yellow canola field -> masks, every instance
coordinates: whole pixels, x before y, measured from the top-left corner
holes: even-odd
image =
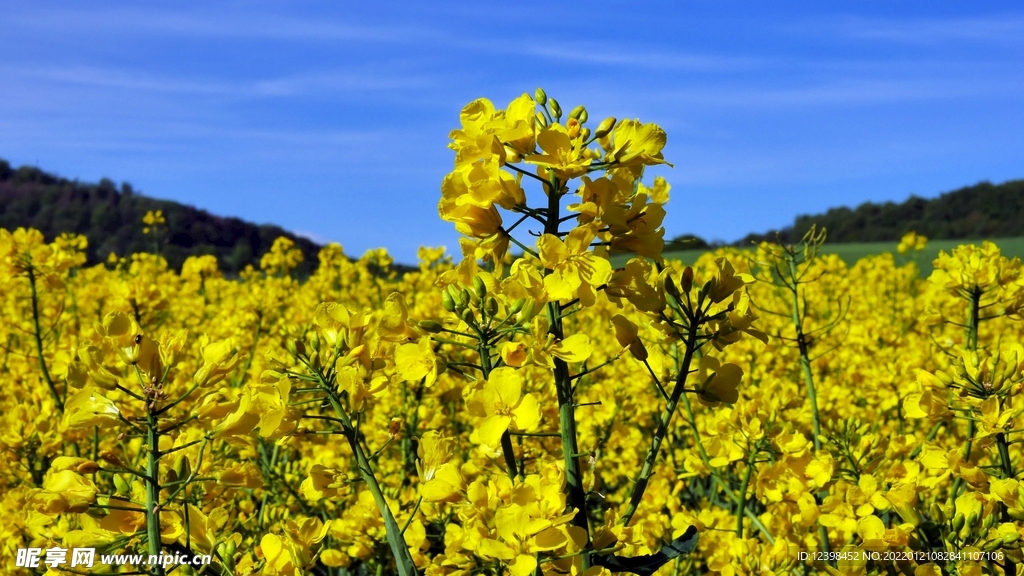
[[[7,465],[0,469],[0,538],[5,574],[44,573],[48,566],[16,567],[19,549],[95,548],[98,553],[210,554],[209,567],[92,566],[94,572],[245,574],[755,574],[1016,574],[1024,529],[1024,488],[1020,483],[1024,365],[1020,311],[1024,303],[1022,267],[988,243],[941,254],[929,279],[921,279],[912,257],[926,239],[908,234],[898,254],[867,258],[849,268],[835,256],[818,254],[825,235],[814,231],[796,246],[761,245],[755,254],[723,249],[688,265],[660,260],[668,184],[660,177],[644,185],[643,167],[664,163],[665,133],[656,125],[610,118],[591,130],[583,107],[565,113],[540,90],[499,109],[484,99],[467,105],[451,138],[456,164],[443,183],[439,213],[464,235],[459,257],[424,247],[417,271],[397,273],[383,250],[350,261],[337,244],[323,248],[316,273],[301,282],[290,275],[302,256],[285,238],[238,279],[223,279],[212,256],[193,257],[176,273],[156,254],[138,254],[85,268],[83,237],[65,236],[49,243],[35,230],[0,231],[0,442]],[[620,250],[642,255],[613,270],[607,256]],[[159,237],[163,216],[149,213],[144,226]],[[66,565],[49,567],[53,574],[86,571]]]

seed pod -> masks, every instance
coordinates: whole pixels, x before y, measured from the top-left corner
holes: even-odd
[[[541,88],[537,88],[534,95],[534,99],[538,104],[542,106],[546,105],[548,99],[545,91]]]
[[[443,330],[443,326],[439,322],[432,320],[423,320],[418,323],[418,327],[426,332],[434,334],[439,333]]]
[[[608,117],[600,123],[595,132],[595,138],[603,138],[609,134],[614,127],[617,121],[617,119],[613,117]]]

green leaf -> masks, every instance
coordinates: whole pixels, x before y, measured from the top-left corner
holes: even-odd
[[[592,560],[594,565],[602,566],[613,572],[627,572],[643,576],[651,576],[664,565],[682,555],[690,553],[697,545],[699,535],[697,529],[691,525],[682,535],[666,545],[655,554],[632,557],[627,557],[612,555],[594,555]]]

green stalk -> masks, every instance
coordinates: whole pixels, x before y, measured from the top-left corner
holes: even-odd
[[[818,407],[816,389],[810,363],[808,342],[803,331],[802,320],[799,305],[799,276],[796,265],[795,255],[790,253],[787,257],[792,285],[790,289],[791,295],[792,321],[794,325],[800,356],[801,367],[807,393],[812,412],[813,444],[816,453],[821,451],[820,433],[820,416]],[[818,533],[823,552],[828,553],[831,549],[827,529],[819,522]]]
[[[500,443],[506,465],[506,469],[510,480],[514,483],[518,474],[516,457],[509,430],[507,428],[501,436]],[[486,381],[492,369],[489,351],[486,345],[486,339],[479,333],[479,340],[480,344],[478,350],[482,375]]]
[[[724,492],[729,499],[739,506],[739,498],[737,494],[730,489],[727,482],[723,481],[715,470],[710,464],[710,460],[703,446],[699,431],[697,428],[692,407],[688,397],[684,394],[681,398],[688,419],[688,423],[693,431],[696,446],[703,463],[711,470],[711,477],[714,484]],[[771,545],[776,541],[774,537],[760,519],[751,509],[744,507],[744,513],[751,522],[753,526],[759,530]]]
[[[159,435],[157,419],[152,410],[148,411],[147,418],[147,446],[148,450],[147,473],[148,478],[144,480],[147,488],[145,509],[146,513],[148,552],[150,556],[161,556],[161,543],[159,513],[159,496],[160,492],[159,477]],[[155,568],[155,574],[164,575],[163,565],[159,564]]]
[[[737,523],[736,533],[738,537],[742,539],[744,531],[743,520],[746,509],[746,497],[753,470],[755,466],[755,461],[758,451],[752,450],[747,462],[747,466],[744,475],[738,496]]]
[[[818,408],[816,391],[809,356],[809,347],[803,329],[799,306],[798,287],[798,274],[794,257],[788,259],[790,270],[790,274],[793,284],[790,289],[791,295],[792,320],[796,333],[796,338],[800,354],[800,360],[805,386],[812,412],[813,440],[815,452],[821,451],[820,434],[820,417]]]
[[[690,368],[697,346],[696,342],[699,328],[699,318],[695,317],[690,319],[690,325],[686,336],[684,357],[673,389],[659,422],[658,428],[653,439],[639,475],[636,480],[627,510],[618,522],[626,526],[636,512],[646,490],[660,451],[661,446],[668,432],[669,425],[682,395],[690,372]]]
[[[333,394],[329,394],[328,398],[338,418],[343,421],[343,434],[346,438],[356,459],[357,467],[362,478],[369,490],[384,520],[386,531],[386,537],[396,562],[398,573],[402,576],[415,576],[417,571],[409,550],[402,535],[402,531],[390,509],[358,439],[356,430],[352,425],[350,418]]]
[[[64,412],[64,404],[58,392],[47,367],[43,351],[42,334],[40,320],[39,305],[35,273],[34,268],[28,267],[28,277],[31,288],[31,300],[34,328],[34,336],[37,354],[42,374],[57,407],[60,412]]]
[[[968,314],[965,339],[965,344],[968,351],[977,352],[978,342],[981,290],[975,286],[971,291],[969,299]],[[972,451],[974,438],[976,433],[976,427],[974,419],[968,419],[967,439],[962,454],[963,460],[968,461]],[[953,490],[953,499],[957,497],[964,484],[963,478],[959,476],[954,483]]]
[[[583,486],[583,475],[579,457],[572,382],[568,364],[562,359],[554,357],[554,374],[557,399],[559,407],[559,423],[566,480],[567,506],[578,511],[573,518],[573,524],[584,530],[588,537],[584,550],[590,547],[589,524],[586,503],[586,492]],[[548,185],[548,204],[545,222],[545,233],[558,236],[561,189],[561,182],[552,175]],[[564,338],[562,311],[559,302],[549,302],[547,311],[550,319],[549,333],[558,341]],[[590,554],[585,552],[581,558],[583,571],[590,567]]]

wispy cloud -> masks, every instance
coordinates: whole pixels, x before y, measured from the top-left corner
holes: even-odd
[[[706,71],[736,71],[761,67],[771,63],[768,58],[738,57],[652,51],[647,52],[621,49],[606,44],[599,47],[588,48],[576,46],[542,45],[534,44],[524,52],[534,56],[551,59],[602,65],[627,66],[673,70]]]
[[[3,66],[0,70],[5,75],[14,75],[52,83],[133,91],[202,95],[246,97],[267,97],[296,96],[323,93],[388,91],[416,89],[429,85],[432,81],[424,75],[407,75],[380,73],[340,71],[329,71],[285,76],[274,78],[228,81],[205,78],[186,78],[169,75],[157,75],[136,69],[83,66],[38,68]]]
[[[842,18],[836,27],[846,36],[859,39],[879,40],[910,44],[933,44],[954,41],[997,42],[1019,42],[1024,35],[1024,14],[1009,14],[1002,17],[984,17],[933,19],[877,19],[854,17]]]
[[[91,33],[116,31],[122,33],[142,35],[156,33],[213,38],[241,38],[275,40],[410,42],[421,36],[424,29],[393,26],[388,27],[348,24],[326,19],[303,18],[278,14],[242,12],[228,13],[171,11],[135,8],[99,10],[39,9],[8,12],[1,20],[11,25],[34,28],[87,31]]]

